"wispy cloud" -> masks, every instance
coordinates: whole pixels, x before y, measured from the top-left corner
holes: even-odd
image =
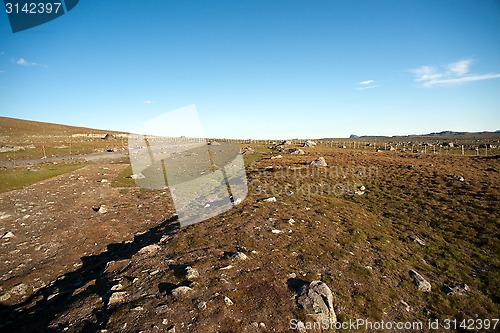
[[[364,80],[366,81],[362,81],[358,84],[364,85],[368,85],[374,82],[374,80]]]
[[[151,100],[144,100],[143,103],[146,104],[152,104],[155,103]]]
[[[470,74],[470,68],[472,63],[473,63],[471,59],[466,59],[445,65],[440,68],[433,66],[421,66],[419,68],[408,70],[414,74],[414,81],[420,83],[425,87],[430,87],[438,85],[444,86],[447,85],[456,85],[471,82],[500,78],[500,73],[478,74]]]
[[[363,90],[370,89],[378,87],[378,85],[375,85],[375,80],[369,79],[371,80],[367,80],[359,82],[359,86],[355,89],[359,90]]]
[[[452,63],[447,66],[448,68],[449,73],[456,75],[460,75],[459,76],[467,74],[469,72],[469,68],[472,63],[473,62],[469,59],[465,60],[459,61],[458,62]]]
[[[29,62],[25,59],[21,57],[16,61],[14,62],[17,64],[22,66],[29,67],[33,66],[48,67],[45,65],[33,62]]]

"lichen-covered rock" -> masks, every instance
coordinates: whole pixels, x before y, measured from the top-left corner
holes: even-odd
[[[297,303],[303,308],[307,315],[311,317],[314,321],[321,322],[329,322],[333,324],[337,321],[337,318],[333,306],[333,295],[329,287],[323,282],[318,280],[314,280],[309,284],[302,287],[297,298]]]

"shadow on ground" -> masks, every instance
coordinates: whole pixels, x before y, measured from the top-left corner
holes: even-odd
[[[62,331],[62,327],[49,327],[51,321],[72,305],[92,294],[96,294],[104,300],[104,308],[93,311],[98,322],[87,322],[81,332],[93,332],[105,326],[114,310],[108,307],[108,292],[115,283],[103,274],[108,262],[129,259],[141,249],[146,246],[159,242],[162,236],[175,234],[180,227],[176,215],[166,220],[162,220],[160,224],[150,229],[146,233],[135,236],[133,241],[128,243],[117,243],[108,245],[106,251],[98,255],[87,256],[81,258],[83,264],[80,269],[63,275],[47,286],[39,290],[24,302],[11,306],[0,305],[0,332],[40,332],[53,333]],[[95,279],[95,284],[91,285],[82,292],[73,295],[76,290]],[[47,299],[52,295],[51,300]]]

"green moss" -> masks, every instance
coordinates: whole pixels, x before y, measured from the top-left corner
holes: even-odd
[[[67,165],[60,165],[49,164],[45,165],[39,165],[35,167],[28,168],[24,167],[11,168],[0,171],[0,193],[17,189],[57,176],[82,168],[85,164]]]

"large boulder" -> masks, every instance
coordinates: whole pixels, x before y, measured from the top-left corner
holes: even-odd
[[[319,157],[319,158],[315,160],[310,163],[311,166],[323,167],[327,167],[328,166],[324,158],[325,157]]]
[[[329,287],[324,282],[317,280],[315,280],[305,285],[300,289],[297,301],[299,305],[311,319],[317,322],[328,322],[333,325],[337,320],[337,318],[333,306],[333,295]]]
[[[305,140],[304,147],[310,148],[314,148],[316,146],[316,142],[315,142],[311,140],[307,140],[306,142]]]
[[[298,148],[292,148],[288,150],[290,154],[295,155],[304,155],[305,153],[302,149]]]

